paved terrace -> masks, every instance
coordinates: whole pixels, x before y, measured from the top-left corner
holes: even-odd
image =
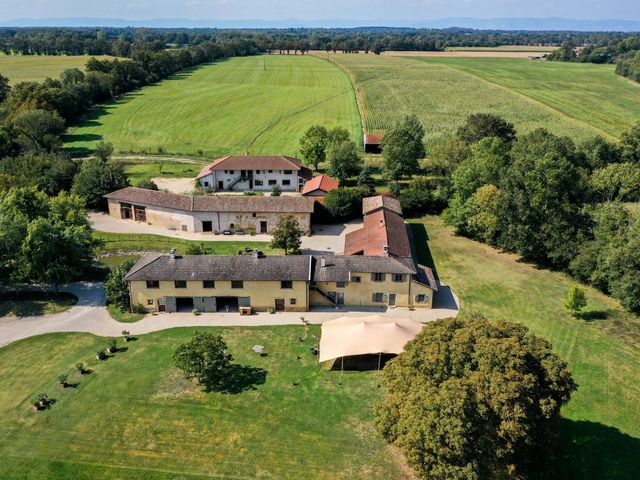
[[[109,314],[105,305],[105,294],[102,284],[97,282],[81,282],[64,286],[61,290],[73,293],[79,298],[79,302],[68,311],[56,314],[30,317],[10,317],[0,318],[0,347],[25,338],[55,332],[85,332],[104,337],[116,337],[121,335],[122,330],[127,330],[134,334],[141,334],[178,327],[204,326],[208,327],[223,326],[268,326],[301,324],[301,316],[314,325],[343,316],[363,316],[375,313],[385,315],[391,318],[407,318],[422,322],[457,316],[460,302],[450,288],[440,284],[435,308],[410,310],[404,309],[365,308],[355,309],[316,308],[309,312],[279,312],[274,314],[260,313],[249,316],[241,316],[237,313],[206,313],[199,315],[188,313],[164,313],[156,315],[148,315],[137,323],[121,323],[114,320]]]

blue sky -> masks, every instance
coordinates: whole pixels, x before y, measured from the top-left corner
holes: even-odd
[[[334,19],[366,20],[424,20],[451,17],[475,17],[480,18],[503,17],[559,17],[594,20],[601,19],[613,19],[640,20],[640,0],[427,0],[199,0],[0,0],[0,21],[22,18],[56,18],[73,17],[118,18],[137,20],[167,18],[236,20],[251,19],[272,20],[289,19],[312,20]]]

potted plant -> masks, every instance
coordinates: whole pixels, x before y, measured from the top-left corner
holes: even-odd
[[[96,353],[96,359],[100,361],[104,360],[106,357],[105,352],[101,350]]]
[[[124,330],[120,333],[122,333],[125,342],[129,342],[131,338],[130,336],[130,332],[128,330]]]
[[[68,384],[68,378],[69,378],[68,374],[64,373],[58,376],[58,383],[61,388],[67,388]]]
[[[32,403],[33,409],[37,411],[42,409],[46,407],[48,405],[49,401],[49,400],[46,394],[42,393],[41,393],[34,397],[34,398],[31,403]]]
[[[200,313],[198,309],[196,308],[195,307],[192,311],[193,314],[195,315],[199,315]]]
[[[83,363],[80,362],[75,364],[75,368],[78,374],[82,375],[86,372],[85,371]]]
[[[117,342],[115,338],[111,338],[109,342],[109,344],[107,348],[108,353],[112,353],[110,354],[116,353],[117,349]]]

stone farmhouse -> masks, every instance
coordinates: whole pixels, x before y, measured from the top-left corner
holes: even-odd
[[[227,256],[194,256],[160,255],[141,258],[126,275],[129,286],[132,308],[148,311],[190,311],[194,308],[201,312],[230,311],[249,306],[254,311],[306,311],[316,306],[431,308],[438,286],[431,269],[415,263],[411,256],[409,240],[398,200],[381,197],[373,197],[364,200],[365,224],[351,240],[347,236],[345,255],[327,256],[298,255],[288,256],[263,256],[259,250],[247,255]]]
[[[201,188],[217,192],[226,191],[249,192],[253,191],[261,192],[271,191],[275,186],[286,192],[299,192],[307,181],[312,178],[312,171],[302,166],[300,159],[284,156],[246,156],[229,156],[220,158],[202,168],[197,178]]]
[[[314,210],[314,198],[300,196],[281,197],[267,196],[219,195],[185,195],[132,187],[128,187],[105,195],[110,215],[119,219],[142,222],[149,224],[188,232],[206,232],[243,231],[269,234],[283,215],[293,215],[305,233],[310,234],[311,228],[311,214]]]

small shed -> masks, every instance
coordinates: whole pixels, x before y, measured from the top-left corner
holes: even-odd
[[[364,133],[364,149],[365,153],[370,153],[377,154],[381,153],[381,141],[383,137],[383,134],[370,134]]]
[[[302,193],[304,196],[323,197],[329,192],[339,187],[339,181],[323,174],[313,178],[305,183]]]

